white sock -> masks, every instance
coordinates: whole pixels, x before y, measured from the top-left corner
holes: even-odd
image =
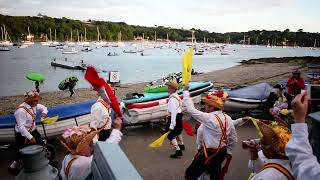
[[[15,160],[10,166],[10,168],[14,169],[15,168],[17,167],[17,162]]]
[[[178,143],[176,139],[173,139],[171,142],[171,143],[174,147],[176,150],[180,150],[180,146],[179,148]]]
[[[184,145],[182,134],[178,135],[177,139],[180,145]]]

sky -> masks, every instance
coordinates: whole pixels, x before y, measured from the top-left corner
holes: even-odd
[[[154,26],[156,25],[168,27],[189,29],[193,28],[205,30],[212,32],[242,32],[250,30],[278,30],[282,31],[288,28],[292,31],[296,31],[301,28],[306,32],[320,32],[320,13],[319,9],[320,5],[320,0],[157,0],[159,1],[151,0],[82,0],[0,0],[0,14],[19,16],[35,16],[39,13],[52,17],[65,17],[73,19],[85,20],[89,19],[118,22],[124,22],[131,25]]]

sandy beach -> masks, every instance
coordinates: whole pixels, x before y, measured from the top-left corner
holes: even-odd
[[[303,74],[306,70],[306,64],[320,60],[320,57],[293,57],[291,58],[270,58],[254,59],[246,61],[242,61],[239,65],[222,70],[214,71],[198,75],[193,75],[191,80],[196,81],[205,80],[214,82],[214,87],[233,87],[238,85],[251,84],[255,84],[261,82],[267,82],[272,84],[280,80],[287,79],[293,70],[299,68]],[[46,92],[41,94],[42,98],[40,103],[45,105],[48,107],[65,104],[69,104],[94,100],[97,98],[96,92],[90,89],[76,89],[74,97],[69,97],[69,91]],[[23,96],[6,96],[4,97],[0,97],[0,115],[14,113],[15,109],[23,100]],[[125,97],[127,93],[131,93],[135,92],[142,93],[144,86],[148,83],[141,83],[137,84],[125,84],[115,88],[118,99],[121,100]],[[197,70],[201,72],[201,69]]]

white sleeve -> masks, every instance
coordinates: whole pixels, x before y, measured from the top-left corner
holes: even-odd
[[[205,113],[200,111],[195,108],[193,102],[190,97],[190,93],[188,91],[184,91],[183,94],[183,102],[185,106],[188,113],[190,113],[193,118],[199,122],[202,123],[208,127],[213,128],[220,128],[220,127],[219,123],[213,123],[211,122],[215,122],[215,117],[210,116],[210,114],[209,113]]]
[[[263,167],[264,164],[263,163],[259,157],[258,159],[254,160],[249,160],[248,165],[249,170],[254,173],[258,173]]]
[[[169,129],[173,130],[176,125],[176,117],[178,112],[177,111],[179,107],[179,103],[178,100],[177,100],[174,98],[170,98],[168,104],[168,110],[170,113],[171,120]]]
[[[232,122],[235,128],[242,126],[245,122],[243,119],[244,118],[239,118],[235,120],[232,120]]]
[[[26,117],[23,109],[19,108],[14,114],[16,120],[17,126],[18,129],[22,136],[26,137],[27,139],[31,140],[33,137],[28,131],[25,126],[26,121],[25,119]]]
[[[120,130],[116,129],[113,129],[110,135],[110,136],[106,141],[111,143],[118,144],[121,140],[123,134],[122,134]]]
[[[202,147],[203,141],[203,125],[202,124],[198,127],[197,131],[197,135],[196,144],[198,145],[198,149],[200,149]]]
[[[307,124],[303,123],[297,123],[291,125],[292,133],[292,137],[286,146],[285,152],[289,159],[292,165],[293,174],[296,179],[318,179],[320,176],[320,165],[317,160],[317,159],[313,154],[312,148],[309,142],[308,137],[308,129]]]
[[[228,154],[232,154],[232,149],[234,149],[235,145],[236,147],[237,141],[237,134],[234,126],[233,123],[230,123],[230,132],[228,136],[227,152]],[[232,122],[232,119],[228,116],[226,116],[227,119],[225,120],[231,120],[228,122]]]
[[[90,127],[96,128],[96,129],[101,127],[103,126],[105,122],[110,124],[111,127],[111,120],[109,114],[109,113],[105,107],[101,107],[99,106],[103,106],[99,104],[101,103],[95,103],[91,108],[91,118]]]
[[[41,110],[43,112],[41,113],[47,114],[48,112],[47,107],[41,104],[37,104],[36,108],[37,110]]]

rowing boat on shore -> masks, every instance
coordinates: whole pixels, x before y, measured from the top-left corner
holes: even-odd
[[[77,104],[64,105],[48,108],[48,117],[59,116],[59,120],[53,124],[43,124],[40,120],[40,115],[36,119],[37,128],[43,138],[46,134],[49,139],[59,136],[63,133],[65,129],[75,126],[80,125],[88,124],[90,121],[90,111],[91,107],[96,101],[88,101],[90,102],[76,103]],[[15,123],[15,118],[13,114],[7,115],[0,116],[0,143],[6,143],[13,142],[15,137],[15,129],[14,131]]]

